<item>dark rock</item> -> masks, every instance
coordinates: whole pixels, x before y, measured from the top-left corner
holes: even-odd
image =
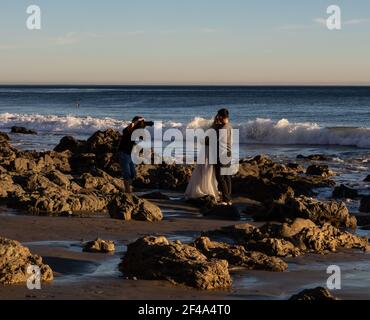
[[[232,243],[237,243],[237,244],[246,246],[250,241],[256,241],[264,239],[265,237],[258,228],[252,225],[247,223],[239,224],[229,226],[222,227],[219,229],[205,232],[201,235],[209,237],[212,239],[223,239],[224,242],[227,239],[231,240]]]
[[[178,242],[172,242],[163,237],[144,237],[129,245],[126,253],[119,267],[124,276],[135,277],[139,279],[152,280],[168,280],[174,283],[181,284],[200,289],[207,290],[229,288],[232,282],[228,269],[228,263],[226,260],[208,259],[205,255],[198,251],[195,247]]]
[[[361,227],[370,225],[370,215],[356,215],[357,222],[358,226],[362,226]]]
[[[141,165],[137,166],[137,177],[133,184],[133,186],[137,188],[154,189],[181,190],[181,191],[185,190],[192,174],[193,168],[192,166],[186,166],[171,164],[173,165],[165,164],[158,165]]]
[[[305,173],[306,171],[306,170],[302,165],[295,163],[288,163],[287,166],[288,168],[293,170],[297,172],[298,173]]]
[[[122,172],[121,167],[118,160],[118,155],[115,153],[101,153],[95,155],[95,163],[97,167],[103,170],[112,176],[121,178],[122,176]]]
[[[268,208],[264,205],[261,203],[257,201],[253,202],[252,201],[245,204],[242,212],[243,213],[246,215],[251,216],[263,216],[267,211],[268,213]]]
[[[66,136],[61,139],[61,140],[59,144],[54,148],[54,151],[59,152],[63,152],[67,150],[71,151],[73,153],[83,153],[84,151],[86,142],[84,141],[78,140],[71,136]]]
[[[160,221],[163,219],[163,215],[159,207],[148,201],[131,194],[123,194],[123,193],[113,197],[111,201],[108,206],[108,209],[111,217],[117,219],[122,219],[127,221],[134,220],[155,222],[156,221]]]
[[[117,130],[109,129],[105,131],[99,131],[95,133],[87,140],[86,144],[87,152],[96,154],[111,153],[117,152],[121,137],[121,135]]]
[[[69,161],[70,163],[71,168],[72,172],[79,174],[88,173],[96,169],[97,165],[96,164],[96,157],[94,153],[76,153],[78,154],[73,154]]]
[[[211,207],[212,208],[202,210],[202,214],[207,217],[220,218],[231,220],[240,220],[241,217],[238,209],[236,206],[228,205],[218,205]]]
[[[368,175],[364,180],[364,182],[370,182],[370,175]]]
[[[320,176],[327,177],[332,175],[334,174],[330,171],[328,166],[326,165],[312,165],[307,168],[306,173],[307,175]]]
[[[332,180],[322,176],[311,176],[289,175],[283,175],[281,176],[277,176],[271,179],[272,182],[276,184],[281,185],[289,186],[293,190],[295,195],[299,196],[300,195],[311,196],[315,195],[313,190],[318,188],[327,187],[334,187],[336,183]]]
[[[370,196],[364,196],[363,198],[362,196],[360,207],[360,212],[362,212],[369,213],[370,211]]]
[[[217,202],[215,198],[212,196],[205,196],[205,197],[194,199],[187,199],[187,202],[192,205],[203,210],[208,210],[214,207],[215,206],[217,206]]]
[[[9,141],[10,141],[10,139],[8,135],[8,134],[1,132],[0,133],[0,142]]]
[[[300,159],[312,161],[330,161],[334,158],[331,156],[330,156],[319,154],[314,154],[312,155],[306,156],[302,155],[298,155],[297,158],[298,159]]]
[[[19,134],[32,135],[37,135],[37,132],[33,130],[32,130],[22,127],[13,126],[11,129],[11,133]]]
[[[308,289],[304,290],[296,295],[294,295],[288,300],[294,300],[294,301],[298,300],[307,301],[330,301],[337,300],[326,288],[318,287],[319,288],[312,289]]]
[[[358,191],[354,189],[348,187],[342,184],[338,187],[335,188],[333,192],[333,198],[343,198],[354,199],[358,197]]]
[[[28,266],[32,265],[40,268],[41,280],[44,282],[49,282],[53,280],[53,273],[51,269],[48,265],[44,264],[42,258],[36,255],[32,255],[28,248],[22,246],[19,242],[0,237],[0,284],[7,285],[26,283],[30,276],[27,272]]]
[[[69,177],[57,170],[53,170],[53,171],[48,172],[47,177],[49,180],[59,186],[65,188],[63,189],[67,189],[70,187],[71,183],[71,177]]]
[[[244,177],[233,177],[233,189],[237,192],[246,196],[251,199],[256,200],[263,203],[268,204],[276,200],[278,200],[283,196],[294,193],[292,189],[287,186],[283,184],[276,184],[267,179],[251,176]]]

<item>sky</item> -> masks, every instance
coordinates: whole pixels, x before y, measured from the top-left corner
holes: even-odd
[[[61,1],[39,0],[0,0],[0,84],[206,84],[370,84],[370,0],[365,0],[267,0],[100,0],[65,0]],[[342,13],[342,30],[329,31],[325,25],[327,7],[333,4],[340,6]],[[25,9],[30,5],[37,5],[41,8],[42,29],[30,31],[26,27],[27,14]]]

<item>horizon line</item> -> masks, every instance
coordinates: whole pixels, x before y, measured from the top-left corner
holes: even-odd
[[[284,86],[348,86],[370,86],[370,82],[341,82],[337,83],[333,82],[317,82],[281,83],[262,83],[258,82],[254,83],[185,83],[187,82],[181,83],[182,82],[176,83],[133,83],[99,83],[77,82],[63,83],[65,82],[54,82],[46,83],[42,82],[38,83],[32,83],[28,82],[20,83],[4,83],[0,82],[0,86],[113,86],[111,87],[118,86],[154,86],[195,86],[237,86],[243,87],[254,86],[277,86],[275,87]]]

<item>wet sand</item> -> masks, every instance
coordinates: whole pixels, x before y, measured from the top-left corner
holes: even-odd
[[[344,251],[323,256],[319,255],[307,255],[303,257],[285,259],[289,264],[289,270],[283,273],[276,273],[260,271],[244,271],[236,270],[232,272],[234,283],[230,290],[206,292],[180,286],[175,286],[165,281],[137,281],[124,279],[118,271],[118,264],[127,244],[142,236],[150,234],[165,235],[174,240],[190,241],[203,231],[216,229],[222,226],[235,224],[235,221],[219,220],[203,218],[197,210],[178,200],[160,200],[155,202],[161,206],[166,219],[160,223],[137,222],[126,222],[103,217],[88,218],[78,217],[41,217],[20,215],[0,208],[0,236],[20,241],[34,252],[44,257],[44,261],[54,270],[55,280],[50,284],[43,284],[42,290],[30,291],[25,285],[9,286],[0,286],[0,299],[162,299],[286,299],[303,289],[326,285],[327,277],[326,268],[334,263],[342,268],[342,289],[333,293],[341,299],[370,299],[370,255],[357,251]],[[117,252],[113,254],[95,254],[82,252],[81,242],[95,239],[97,237],[117,242]],[[236,204],[246,204],[252,202],[243,198],[237,198]]]

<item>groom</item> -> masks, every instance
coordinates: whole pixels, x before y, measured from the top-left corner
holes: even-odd
[[[225,175],[225,171],[231,166],[232,144],[232,131],[233,129],[230,123],[229,112],[227,109],[220,109],[216,117],[216,123],[215,127],[217,134],[217,164],[215,165],[216,177],[218,184],[218,188],[221,194],[221,200],[223,205],[232,205],[232,200],[231,196],[232,192],[232,188],[231,175]]]

